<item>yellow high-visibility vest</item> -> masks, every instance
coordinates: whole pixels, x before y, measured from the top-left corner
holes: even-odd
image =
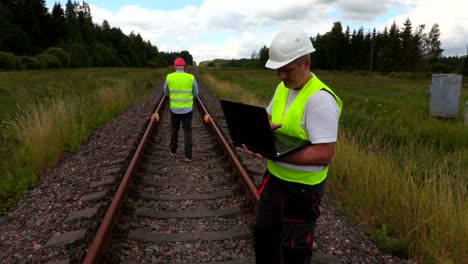
[[[167,83],[169,91],[170,105],[170,109],[181,108],[193,108],[193,92],[194,76],[191,74],[183,72],[175,72],[167,75]]]
[[[308,99],[316,92],[322,89],[326,90],[334,96],[339,106],[341,115],[342,105],[342,101],[329,87],[322,82],[314,75],[313,76],[304,86],[299,92],[289,107],[288,110],[284,116],[283,115],[288,98],[289,89],[285,87],[283,81],[279,86],[275,95],[272,107],[272,124],[283,124],[277,131],[281,133],[308,140],[310,139],[307,133],[300,124],[303,116]],[[328,166],[322,170],[317,172],[303,171],[284,167],[272,160],[268,160],[267,163],[269,171],[277,177],[286,181],[302,183],[302,184],[313,185],[321,183],[326,178],[328,170]]]

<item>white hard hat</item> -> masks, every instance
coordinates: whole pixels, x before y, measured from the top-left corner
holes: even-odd
[[[269,60],[266,62],[265,67],[273,69],[277,69],[283,66],[304,55],[311,53],[315,50],[309,37],[304,31],[296,29],[290,29],[279,32],[274,39],[273,39],[269,49]]]

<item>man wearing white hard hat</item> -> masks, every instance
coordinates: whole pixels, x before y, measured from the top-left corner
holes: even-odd
[[[268,167],[261,186],[258,191],[260,197],[255,226],[255,242],[256,262],[270,264],[279,263],[311,263],[314,234],[317,219],[320,214],[319,208],[324,191],[324,186],[328,170],[328,166],[334,154],[338,131],[338,122],[342,107],[342,101],[329,87],[319,80],[317,76],[310,72],[311,59],[310,55],[314,50],[311,40],[303,30],[290,29],[278,33],[269,47],[269,59],[265,66],[276,70],[281,83],[277,87],[273,98],[267,108],[270,117],[272,129],[276,130],[281,133],[309,140],[312,144],[284,157],[274,160],[267,160]],[[257,153],[253,153],[244,146],[238,150],[257,157],[262,157]]]

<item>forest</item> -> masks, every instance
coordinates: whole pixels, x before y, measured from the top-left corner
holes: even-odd
[[[116,67],[162,67],[170,65],[176,57],[182,57],[188,65],[193,65],[193,57],[188,51],[172,52],[161,52],[149,41],[144,41],[140,34],[132,32],[127,36],[118,28],[113,27],[106,21],[99,25],[93,23],[89,5],[85,2],[78,3],[70,0],[62,7],[60,3],[56,3],[50,12],[46,7],[44,0],[0,0],[0,70],[44,69],[55,68]]]
[[[428,33],[425,25],[420,25],[414,29],[409,17],[401,28],[394,21],[389,29],[385,28],[383,32],[379,32],[375,29],[371,32],[364,32],[363,27],[352,31],[348,26],[344,31],[341,22],[335,22],[331,30],[323,35],[318,34],[311,38],[315,50],[312,54],[312,69],[356,71],[374,71],[383,73],[396,72],[458,73],[468,76],[468,55],[443,57],[440,38],[441,34],[438,24],[434,24]],[[250,68],[263,67],[268,59],[268,49],[265,44],[259,51],[253,51],[250,59],[232,60],[217,60],[202,62],[201,65],[227,67],[246,67]]]
[[[93,24],[90,7],[87,3],[68,0],[64,8],[57,2],[50,11],[46,8],[44,0],[0,0],[0,70],[44,69],[53,68],[118,67],[164,67],[170,65],[176,57],[182,57],[188,65],[196,65],[189,51],[163,52],[150,42],[143,39],[139,33],[131,32],[127,37],[120,28],[112,27],[105,19],[101,25]],[[316,50],[312,55],[312,68],[331,70],[362,71],[387,73],[394,72],[457,73],[468,76],[468,55],[444,57],[440,39],[441,33],[437,22],[430,29],[423,24],[413,27],[409,17],[401,27],[394,21],[390,28],[384,28],[383,32],[378,32],[375,28],[370,32],[365,32],[363,26],[357,30],[351,30],[348,25],[345,30],[340,22],[335,22],[329,32],[310,37]],[[222,59],[200,62],[200,66],[263,68],[268,56],[268,49],[266,45],[257,51],[253,51],[250,58],[234,59],[228,60]]]

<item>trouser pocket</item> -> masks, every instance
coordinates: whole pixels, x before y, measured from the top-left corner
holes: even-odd
[[[319,208],[323,194],[323,184],[315,185],[308,185],[286,182],[284,185],[282,196],[282,209],[283,221],[287,222],[306,223],[312,223],[319,217],[320,213]]]
[[[281,235],[281,246],[293,249],[306,249],[311,247],[313,240],[313,232],[315,228],[315,223],[306,223],[308,224],[300,223],[295,223],[285,222],[282,224]]]

